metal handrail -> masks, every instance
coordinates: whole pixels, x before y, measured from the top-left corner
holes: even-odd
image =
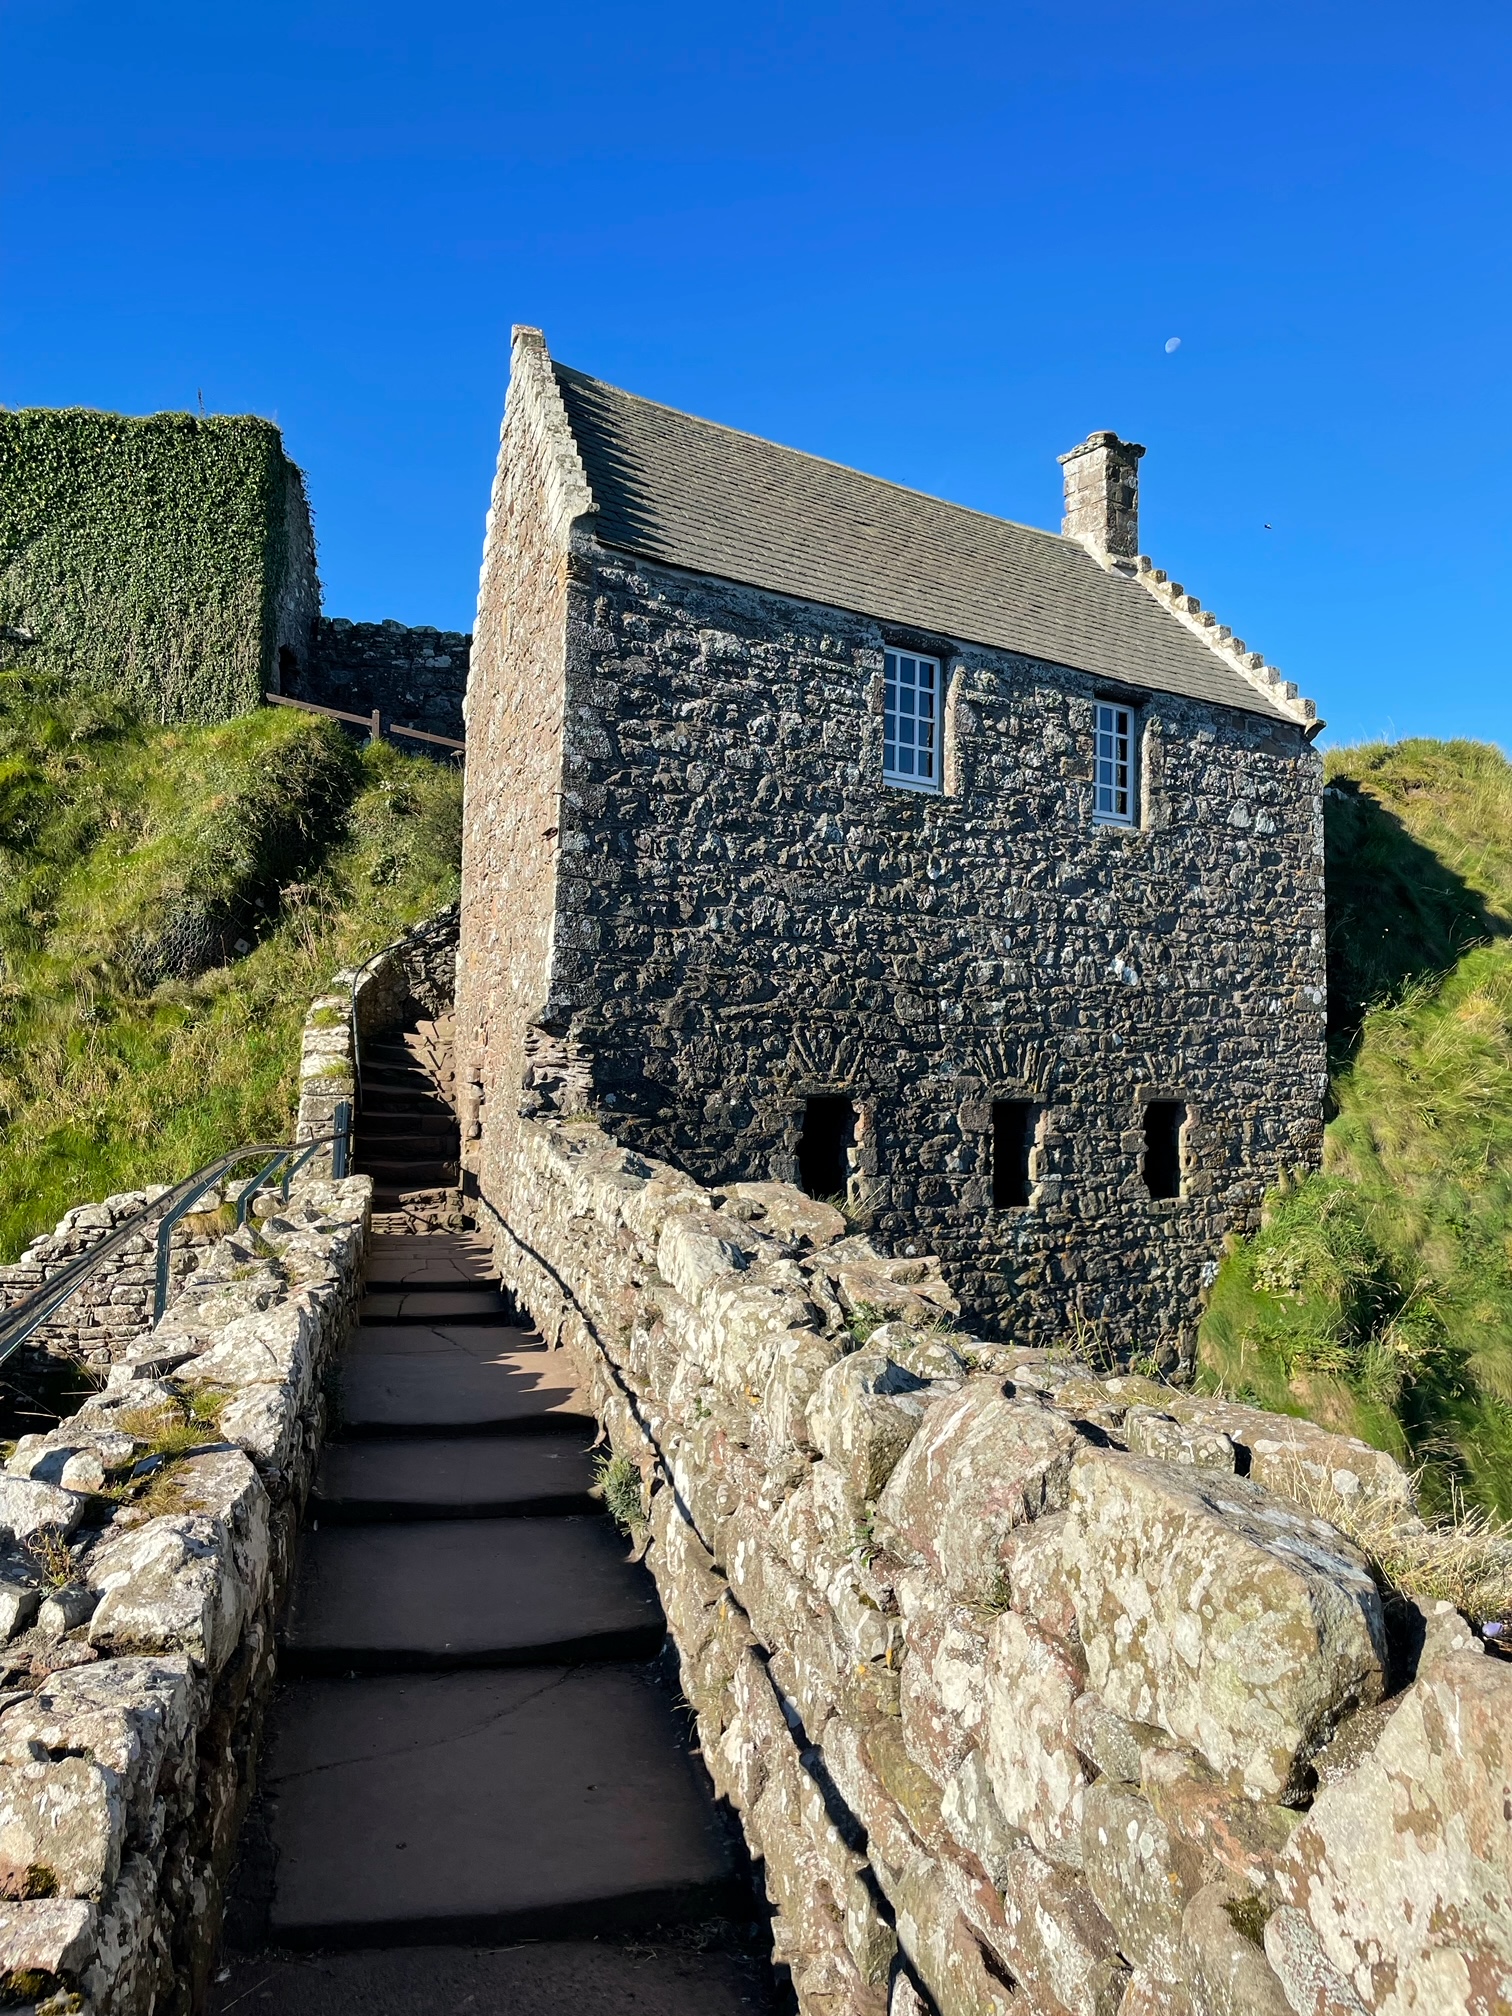
[[[269,1158],[237,1198],[237,1224],[244,1225],[254,1191],[281,1169],[281,1193],[286,1200],[293,1177],[323,1146],[332,1147],[332,1177],[339,1179],[348,1174],[352,1123],[352,1103],[342,1099],[335,1108],[333,1131],[307,1142],[288,1144],[245,1144],[214,1160],[121,1223],[103,1240],[78,1257],[0,1317],[0,1364],[4,1363],[32,1332],[50,1317],[86,1282],[101,1264],[157,1220],[153,1323],[159,1321],[166,1310],[172,1229],[207,1191],[241,1164],[258,1155]]]

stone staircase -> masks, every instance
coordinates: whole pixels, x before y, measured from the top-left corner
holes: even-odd
[[[661,1658],[665,1631],[653,1584],[593,1495],[595,1427],[567,1352],[548,1352],[501,1295],[486,1247],[469,1231],[376,1232],[360,1322],[342,1369],[338,1421],[310,1500],[265,1743],[261,1793],[246,1826],[214,2010],[405,2016],[442,2007],[525,2016],[640,2010],[672,2016],[732,2016],[771,2008],[769,1981],[738,1931],[754,1910],[737,1834],[716,1806]],[[379,1201],[405,1221],[405,1199],[455,1182],[456,1130],[423,1065],[391,1044],[367,1053],[359,1160],[383,1186]]]

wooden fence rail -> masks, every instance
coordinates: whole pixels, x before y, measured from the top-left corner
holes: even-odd
[[[368,728],[372,740],[383,740],[381,710],[375,707],[370,715],[354,713],[268,691],[263,697],[270,704],[294,708]],[[465,752],[466,742],[391,722],[388,729],[389,735],[407,738],[439,746],[453,752]]]

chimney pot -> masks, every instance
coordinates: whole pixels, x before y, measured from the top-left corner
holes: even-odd
[[[1062,535],[1077,540],[1099,556],[1132,559],[1138,557],[1138,462],[1145,452],[1144,446],[1123,440],[1112,430],[1098,430],[1072,450],[1058,458],[1064,472],[1065,515],[1062,524]]]

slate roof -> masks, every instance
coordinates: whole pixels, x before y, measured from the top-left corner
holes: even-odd
[[[1293,719],[1175,618],[1139,581],[1106,571],[1080,544],[1065,537],[983,514],[672,409],[556,364],[552,365],[597,511],[595,531],[605,543],[669,565],[864,614],[880,621],[1023,654],[1152,691],[1187,696],[1280,719]]]

